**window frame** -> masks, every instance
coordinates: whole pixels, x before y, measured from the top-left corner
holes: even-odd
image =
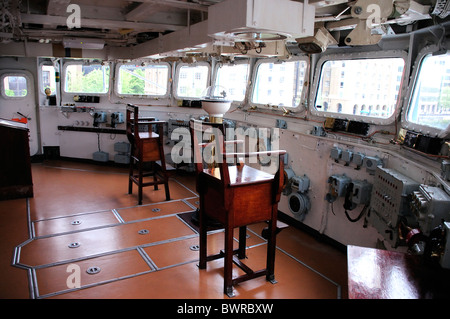
[[[178,89],[180,73],[180,69],[184,66],[193,67],[201,66],[205,66],[208,68],[206,85],[205,89],[210,85],[211,81],[211,66],[209,63],[205,62],[197,62],[193,63],[180,63],[176,66],[175,79],[175,85],[173,85],[173,95],[176,99],[183,100],[199,100],[202,98],[200,97],[179,96],[178,94]]]
[[[59,72],[58,71],[57,67],[50,61],[41,61],[38,65],[38,75],[39,93],[42,95],[46,96],[45,91],[43,80],[42,66],[51,66],[53,67],[55,72]],[[52,91],[52,95],[56,95],[58,93],[56,93],[58,89],[58,81],[57,83],[55,79],[55,91]]]
[[[315,74],[309,97],[308,103],[310,112],[312,115],[324,118],[336,118],[362,122],[371,124],[384,125],[389,125],[393,123],[400,113],[402,109],[402,102],[405,95],[405,88],[409,74],[408,57],[407,52],[400,50],[394,50],[390,51],[360,52],[341,54],[334,53],[323,55],[317,62],[315,68]],[[394,111],[389,117],[385,118],[354,114],[346,114],[328,111],[320,111],[315,108],[315,103],[319,87],[320,80],[322,73],[322,66],[328,61],[350,60],[359,59],[382,59],[384,58],[399,58],[403,59],[404,63],[403,73],[398,93],[397,103]]]
[[[156,62],[146,63],[145,66],[160,65],[165,65],[168,67],[167,86],[166,91],[164,95],[139,94],[128,94],[119,92],[120,72],[120,67],[124,65],[137,65],[142,62],[126,62],[121,63],[117,63],[115,67],[116,80],[114,84],[114,91],[116,96],[123,98],[153,98],[162,99],[170,97],[171,85],[170,87],[172,73],[171,64],[166,62]]]
[[[245,89],[244,98],[241,100],[232,100],[234,104],[235,103],[244,103],[248,95],[249,90],[248,89],[249,87],[248,82],[249,82],[252,75],[251,72],[251,61],[249,60],[241,60],[231,63],[217,63],[215,67],[214,74],[214,78],[213,85],[217,85],[217,78],[219,71],[220,68],[224,66],[228,66],[244,64],[248,65],[247,83]]]
[[[413,70],[411,76],[411,80],[404,103],[401,121],[401,126],[406,129],[431,136],[436,136],[440,134],[442,130],[438,128],[408,121],[408,114],[410,110],[414,92],[417,83],[420,70],[422,63],[427,55],[439,50],[439,45],[429,45],[420,50],[415,59],[414,64]],[[448,49],[447,52],[450,52]]]
[[[61,84],[61,90],[66,94],[80,95],[93,96],[108,96],[109,92],[111,91],[113,70],[112,63],[108,62],[104,62],[95,60],[96,61],[82,60],[74,60],[76,61],[70,60],[72,61],[64,61],[62,69]],[[71,65],[102,65],[102,63],[106,63],[110,69],[108,83],[108,89],[105,93],[93,92],[72,92],[66,91],[66,83],[67,67]]]
[[[251,77],[251,85],[247,93],[248,97],[248,103],[251,107],[255,107],[263,109],[273,109],[274,105],[277,109],[286,108],[287,110],[296,111],[303,108],[308,95],[310,71],[310,59],[306,56],[296,56],[289,60],[281,60],[277,58],[269,58],[259,59],[254,65]],[[304,77],[303,87],[302,91],[300,95],[300,101],[298,105],[294,106],[283,106],[279,108],[273,104],[269,104],[254,103],[252,100],[254,94],[255,86],[257,78],[260,65],[266,63],[283,63],[296,62],[298,61],[303,61],[306,63],[306,67]]]
[[[0,86],[1,96],[5,99],[15,100],[24,99],[28,97],[29,96],[31,87],[30,84],[31,79],[27,74],[19,72],[10,72],[6,72],[1,74],[0,77]],[[19,77],[24,77],[26,80],[27,94],[23,96],[8,96],[6,93],[4,83],[4,79],[7,77],[13,77],[15,76],[16,77],[21,76]]]

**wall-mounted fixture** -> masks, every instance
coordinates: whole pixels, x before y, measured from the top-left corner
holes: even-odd
[[[93,115],[94,121],[93,120],[93,125],[94,127],[98,127],[99,125],[99,123],[103,123],[107,122],[107,116],[106,112],[102,111],[95,111]]]
[[[256,1],[252,0],[225,0],[208,8],[208,35],[217,40],[236,42],[253,42],[283,40],[287,38],[294,39],[314,35],[314,24],[315,8],[313,5],[287,0],[260,0]],[[277,11],[276,15],[272,14]]]
[[[95,50],[100,50],[104,48],[105,42],[105,41],[101,39],[91,38],[80,38],[70,37],[67,37],[63,38],[63,44],[64,48],[86,49]]]

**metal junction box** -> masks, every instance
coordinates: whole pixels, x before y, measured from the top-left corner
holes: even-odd
[[[378,167],[376,169],[371,197],[369,221],[377,230],[381,234],[390,242],[393,247],[397,247],[397,241],[398,235],[396,226],[400,217],[406,217],[410,214],[409,202],[407,197],[419,188],[419,183],[393,169]]]
[[[420,228],[423,233],[428,236],[432,230],[440,224],[441,224],[442,220],[450,222],[450,196],[445,191],[440,188],[426,185],[420,185],[419,190],[413,192],[411,204],[411,209],[417,220]]]

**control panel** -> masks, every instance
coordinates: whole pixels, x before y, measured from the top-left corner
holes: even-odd
[[[429,236],[432,230],[440,225],[443,220],[450,221],[450,196],[440,188],[426,185],[420,185],[419,189],[412,194],[411,209],[418,223],[418,226],[423,234]]]
[[[376,213],[378,217],[385,221],[388,226],[393,227],[397,224],[397,215],[406,215],[409,210],[407,198],[406,196],[419,188],[419,184],[410,178],[392,169],[378,167],[374,180],[374,184],[371,199],[371,211]]]
[[[400,218],[403,217],[407,218],[411,215],[409,207],[408,195],[419,188],[419,183],[393,169],[377,167],[374,178],[374,182],[371,196],[370,209],[368,220],[390,243],[394,247],[398,247],[398,231],[397,226]]]

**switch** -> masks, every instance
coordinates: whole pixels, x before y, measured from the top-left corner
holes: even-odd
[[[338,147],[333,147],[331,150],[331,155],[330,153],[331,158],[335,160],[335,162],[338,162],[342,155],[342,149],[341,149]]]
[[[347,149],[347,150],[342,151],[342,155],[341,156],[342,160],[347,164],[344,165],[348,166],[352,160],[353,156],[353,152],[352,151]]]

